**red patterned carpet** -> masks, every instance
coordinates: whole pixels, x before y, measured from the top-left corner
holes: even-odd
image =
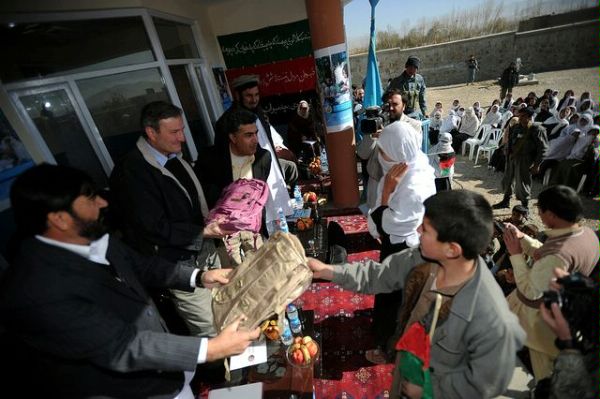
[[[327,224],[334,222],[338,223],[342,228],[345,234],[363,234],[368,231],[367,222],[366,216],[361,214],[357,215],[337,216],[327,217]]]
[[[373,338],[370,329],[370,318],[374,297],[370,295],[362,295],[342,290],[339,286],[331,283],[315,283],[295,302],[307,310],[314,310],[316,328],[321,331],[323,353],[321,378],[315,380],[315,395],[317,399],[360,399],[387,398],[391,381],[392,365],[373,365],[364,358],[365,351],[372,348]],[[379,251],[369,251],[349,255],[349,261],[358,261],[379,258]]]

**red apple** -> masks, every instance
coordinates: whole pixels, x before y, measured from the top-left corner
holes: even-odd
[[[304,362],[304,356],[301,350],[299,349],[297,350],[295,350],[292,354],[292,358],[295,364],[303,364]]]

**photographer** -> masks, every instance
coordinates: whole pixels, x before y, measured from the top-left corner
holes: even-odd
[[[421,122],[404,115],[405,104],[407,100],[406,95],[395,89],[390,89],[382,95],[383,109],[377,106],[365,109],[365,117],[361,120],[360,127],[363,134],[363,139],[357,148],[357,155],[364,160],[368,160],[366,168],[368,173],[367,198],[367,204],[370,210],[374,208],[377,195],[377,185],[383,174],[379,162],[376,147],[377,140],[384,126],[399,121],[408,123],[410,126],[409,132],[415,135],[420,147],[423,138]]]
[[[538,198],[538,207],[541,220],[548,229],[544,232],[548,238],[544,243],[527,236],[512,224],[506,224],[506,229],[503,236],[513,269],[517,288],[507,298],[512,311],[519,317],[521,325],[527,332],[527,340],[526,345],[529,349],[535,379],[538,381],[551,375],[553,362],[559,352],[554,345],[555,334],[542,320],[539,309],[543,293],[547,288],[554,269],[559,268],[571,273],[578,272],[589,275],[599,259],[598,246],[598,238],[591,229],[579,225],[583,210],[580,198],[574,190],[565,186],[553,186],[541,192]],[[529,268],[524,257],[529,255],[533,260],[533,265]]]
[[[557,279],[549,286],[554,290],[544,293],[545,304],[540,305],[540,312],[543,319],[557,336],[555,343],[560,352],[554,364],[554,369],[550,378],[541,381],[537,386],[535,392],[535,399],[550,398],[555,399],[576,398],[580,399],[597,398],[600,393],[598,389],[599,384],[598,377],[599,364],[598,359],[598,313],[595,308],[600,298],[597,282],[590,278],[585,277],[578,274],[570,275],[562,269],[558,268],[554,270]],[[561,299],[557,302],[546,300],[551,298]]]
[[[377,185],[383,174],[378,161],[377,150],[377,140],[383,128],[384,122],[384,115],[380,106],[374,106],[366,109],[364,118],[361,120],[360,129],[363,134],[362,140],[357,147],[357,155],[362,160],[363,174],[363,182],[367,180],[367,184],[363,186],[366,191],[366,202],[369,209],[374,208],[377,195]]]

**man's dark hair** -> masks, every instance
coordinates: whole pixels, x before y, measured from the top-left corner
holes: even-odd
[[[425,215],[438,234],[438,242],[455,242],[461,246],[464,259],[475,259],[485,251],[492,237],[493,231],[493,211],[488,201],[481,194],[465,190],[451,190],[440,192],[424,201]]]
[[[555,185],[544,190],[539,194],[537,206],[543,211],[550,211],[560,218],[568,222],[575,223],[583,218],[583,205],[576,191],[567,186],[561,185]]]
[[[52,165],[44,163],[33,167],[16,178],[12,186],[10,194],[11,205],[18,231],[20,237],[26,237],[44,233],[47,229],[47,215],[52,212],[64,211],[72,212],[72,205],[76,198],[82,195],[89,197],[95,195],[96,189],[91,177],[84,172],[74,168],[60,165]]]
[[[386,90],[382,96],[382,103],[386,103],[391,96],[396,95],[400,95],[403,103],[405,106],[408,102],[409,100],[407,93],[397,88],[393,88]]]
[[[180,108],[170,103],[162,101],[155,101],[144,106],[141,112],[141,124],[143,137],[146,137],[145,128],[150,127],[155,130],[158,131],[160,127],[159,122],[164,119],[181,116],[183,112]]]
[[[229,142],[229,135],[237,132],[242,125],[256,123],[258,117],[254,113],[242,108],[236,108],[224,113],[222,117],[217,121],[216,128],[215,146],[221,146],[219,147],[227,146]]]

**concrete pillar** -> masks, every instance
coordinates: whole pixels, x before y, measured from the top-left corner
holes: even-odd
[[[356,147],[354,131],[351,123],[350,126],[337,131],[327,128],[326,143],[330,173],[332,182],[332,191],[334,206],[342,208],[358,206],[360,201],[356,163],[355,147]],[[317,53],[321,50],[337,45],[342,45],[346,46],[343,19],[343,7],[342,0],[305,0],[311,35],[313,52]]]

